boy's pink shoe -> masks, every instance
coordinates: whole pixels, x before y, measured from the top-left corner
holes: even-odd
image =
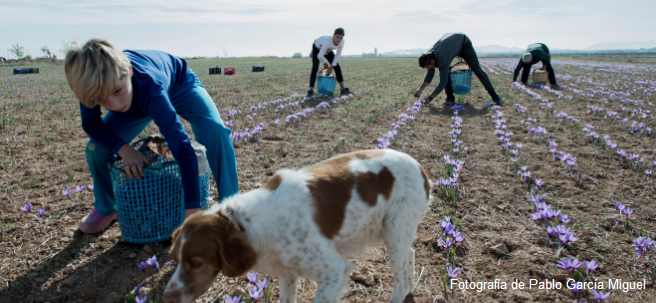
[[[85,233],[98,233],[109,227],[112,222],[118,220],[117,212],[107,216],[100,215],[95,208],[87,216],[83,217],[79,224],[79,230]]]

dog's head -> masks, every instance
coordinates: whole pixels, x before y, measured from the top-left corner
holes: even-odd
[[[206,214],[202,212],[193,215],[186,219],[182,226],[173,233],[172,240],[171,257],[176,265],[175,271],[165,290],[163,298],[166,303],[192,302],[200,296],[211,286],[219,272],[228,277],[236,277],[242,275],[254,265],[256,261],[255,251],[248,241],[246,234],[232,218],[221,213],[217,214]]]

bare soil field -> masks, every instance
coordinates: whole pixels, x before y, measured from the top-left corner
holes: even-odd
[[[567,60],[553,62],[562,91],[513,85],[511,81],[516,59],[484,59],[480,60],[506,104],[500,108],[492,106],[488,94],[474,76],[472,93],[458,97],[462,147],[455,153],[452,138],[455,110],[443,106],[444,92],[414,115],[399,130],[390,147],[409,154],[420,162],[433,182],[449,176],[444,171],[445,155],[465,161],[458,180],[457,202],[440,198],[440,187],[433,185],[433,200],[421,223],[413,245],[416,252],[414,289],[405,302],[572,302],[575,297],[597,302],[590,289],[582,289],[576,294],[566,286],[570,274],[584,269],[564,270],[558,261],[576,258],[581,262],[595,260],[600,265],[589,273],[588,281],[604,281],[603,293],[613,292],[607,302],[656,302],[651,265],[644,255],[637,260],[634,238],[656,236],[654,223],[656,195],[653,181],[644,171],[654,169],[656,138],[646,130],[656,127],[653,111],[656,100],[656,69],[653,65]],[[0,66],[0,302],[134,302],[134,289],[139,283],[149,300],[159,301],[174,267],[169,261],[170,241],[147,245],[130,244],[122,239],[118,222],[100,234],[84,234],[77,230],[78,221],[93,208],[93,193],[86,189],[78,193],[73,188],[92,183],[84,156],[88,137],[80,126],[79,104],[67,85],[62,65],[42,65],[36,75],[11,75],[11,68]],[[190,65],[213,98],[224,121],[232,125],[233,133],[244,134],[264,122],[264,130],[250,138],[235,140],[240,192],[258,188],[280,168],[299,168],[345,152],[376,148],[402,114],[410,114],[416,99],[411,95],[425,77],[414,58],[343,58],[340,62],[351,97],[336,100],[330,97],[303,101],[309,76],[311,61],[307,59],[245,59],[189,60]],[[344,302],[386,302],[391,296],[393,279],[383,244],[372,248],[356,265]],[[453,264],[441,242],[443,232],[439,222],[448,214],[464,238],[455,251],[461,275],[456,282],[506,282],[508,289],[458,289],[457,285],[445,292],[442,269]],[[559,237],[549,237],[542,221],[532,219],[539,212],[534,193],[536,186],[543,202],[567,217],[558,224],[567,227],[575,239],[558,251]],[[199,302],[223,302],[226,295],[241,293],[248,297],[246,276],[235,279],[220,276]],[[298,292],[298,302],[312,302],[317,284],[302,280]],[[646,282],[646,289],[609,289],[608,281]],[[156,255],[162,270],[150,267],[143,273],[135,264]],[[236,67],[235,76],[208,75],[208,67]],[[528,288],[531,281],[562,283],[560,289]],[[270,276],[273,302],[278,299],[277,280]],[[634,211],[629,215],[615,210],[617,201]],[[251,73],[252,65],[265,65],[266,72]],[[34,206],[30,215],[19,209],[29,202]],[[512,281],[525,282],[524,289],[511,289]],[[158,132],[152,123],[140,137]],[[573,166],[561,160],[564,155],[575,159]],[[46,211],[40,219],[33,215],[38,208]],[[61,193],[66,187],[74,191],[69,198]],[[216,186],[211,180],[211,194],[216,198]],[[524,180],[517,171],[532,174]],[[327,101],[328,108],[317,107]]]

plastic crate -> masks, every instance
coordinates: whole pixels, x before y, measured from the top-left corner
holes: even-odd
[[[252,66],[252,71],[255,72],[263,72],[265,71],[265,67],[263,66]]]
[[[453,71],[449,74],[451,86],[454,94],[466,94],[470,93],[471,89],[472,77],[472,70],[464,70],[462,71]]]
[[[319,75],[317,80],[318,92],[320,94],[334,94],[336,83],[334,76],[330,76],[328,77]]]
[[[218,66],[214,68],[209,68],[209,74],[212,75],[217,74],[221,74],[222,70],[221,72],[221,67],[218,67]]]
[[[183,223],[185,213],[184,202],[184,192],[181,181],[178,163],[173,159],[162,158],[143,144],[138,150],[147,157],[152,164],[144,169],[144,176],[139,179],[128,180],[122,165],[122,159],[109,162],[110,172],[121,232],[122,236],[126,241],[137,244],[145,244],[163,241],[170,239],[173,231]],[[192,145],[196,151],[199,164],[199,186],[201,201],[201,209],[207,209],[209,205],[209,189],[210,171],[205,152],[205,147],[194,141]],[[142,142],[144,138],[134,144]]]
[[[225,68],[224,74],[227,75],[235,75],[236,73],[236,72],[235,68]]]

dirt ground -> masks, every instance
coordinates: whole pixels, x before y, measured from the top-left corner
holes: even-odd
[[[457,208],[437,198],[432,200],[413,245],[416,252],[414,289],[405,302],[446,302],[441,270],[447,265],[446,252],[438,243],[441,233],[439,222],[449,212],[461,226],[464,240],[456,250],[463,279],[475,282],[503,281],[508,289],[490,290],[450,289],[448,302],[571,302],[573,297],[570,289],[510,289],[515,279],[528,285],[529,280],[567,282],[567,272],[556,265],[560,259],[572,257],[600,262],[589,278],[606,282],[610,279],[647,282],[647,290],[613,290],[608,302],[656,302],[649,263],[643,258],[635,260],[634,237],[655,237],[654,183],[643,173],[632,170],[618,155],[587,139],[585,132],[574,124],[561,121],[554,115],[562,111],[577,119],[582,127],[589,123],[599,135],[607,135],[628,153],[640,154],[651,169],[655,145],[654,137],[639,136],[613,119],[589,113],[586,105],[598,106],[629,118],[633,109],[654,110],[656,80],[653,65],[567,60],[553,62],[564,98],[543,89],[528,88],[552,104],[555,114],[531,95],[511,85],[515,59],[481,59],[496,88],[507,103],[496,111],[488,103],[491,99],[475,76],[470,94],[460,97],[463,142],[468,148],[460,180]],[[0,179],[0,302],[126,302],[137,284],[144,286],[140,293],[158,301],[174,267],[167,263],[171,241],[147,245],[130,244],[121,238],[119,223],[99,234],[86,235],[77,230],[78,221],[93,208],[93,194],[88,189],[78,194],[74,186],[92,184],[83,152],[89,137],[81,130],[78,104],[66,83],[62,65],[42,65],[38,75],[11,75],[11,68],[0,67]],[[224,120],[234,123],[233,132],[242,132],[264,121],[265,128],[258,139],[235,142],[241,192],[259,188],[277,169],[301,167],[345,152],[376,148],[379,139],[416,100],[411,94],[423,81],[424,71],[417,67],[415,58],[344,58],[340,60],[348,87],[357,94],[285,126],[286,116],[331,100],[326,98],[276,112],[276,106],[251,111],[252,106],[306,92],[310,64],[309,59],[243,59],[193,60],[189,63],[215,101]],[[410,154],[423,165],[432,181],[445,177],[442,156],[452,153],[450,138],[453,112],[442,104],[445,97],[443,92],[400,132],[391,148]],[[567,225],[579,240],[569,245],[556,258],[554,245],[548,243],[545,229],[530,218],[535,209],[527,197],[527,184],[518,177],[510,155],[501,149],[492,116],[502,111],[507,131],[513,131],[512,142],[522,144],[519,162],[545,183],[539,190],[549,204],[569,217]],[[351,280],[344,302],[386,302],[391,295],[393,280],[384,246],[378,245],[357,261],[356,276],[372,276],[375,283]],[[243,291],[248,283],[245,277],[233,279],[220,276],[198,302],[223,302],[224,295]],[[572,174],[529,129],[542,126],[558,144],[558,150],[578,158]],[[311,302],[317,285],[310,281],[302,280],[298,293],[299,302]],[[624,99],[643,100],[642,106],[601,95],[600,88],[632,94]],[[156,255],[162,271],[149,267],[144,275],[134,264]],[[612,214],[616,201],[635,209],[626,228],[624,215]],[[237,67],[236,76],[208,76],[208,67]],[[46,212],[40,220],[20,210],[27,202]],[[266,72],[251,73],[251,65],[266,65]],[[652,113],[642,120],[647,126],[656,127]],[[596,302],[590,290],[580,291],[591,302]],[[273,300],[277,300],[277,279],[273,278]],[[74,190],[69,199],[61,193],[66,187]],[[151,124],[142,135],[158,132]],[[241,115],[229,117],[230,110],[243,111]],[[288,104],[303,100],[297,97],[282,102]],[[529,127],[523,123],[530,117],[536,120]],[[212,180],[211,191],[216,200],[216,187]],[[523,114],[516,109],[515,103],[525,107]]]

